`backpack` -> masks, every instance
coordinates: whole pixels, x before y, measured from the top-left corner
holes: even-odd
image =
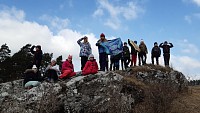
[[[140,48],[140,52],[145,52],[146,50],[146,46],[144,45],[140,45],[139,48]]]
[[[153,54],[157,56],[160,56],[160,52],[161,54],[160,49],[159,47],[154,47],[153,50]]]

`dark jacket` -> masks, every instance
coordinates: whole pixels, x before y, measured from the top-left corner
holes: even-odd
[[[33,64],[35,64],[39,69],[39,66],[41,65],[42,57],[42,53],[43,55],[42,50],[34,51],[35,46],[32,46],[30,50],[32,54],[34,54]]]
[[[159,47],[163,48],[163,54],[170,54],[170,48],[174,47],[173,46],[173,44],[171,43],[168,44],[170,45],[161,43],[159,46]]]
[[[152,57],[160,57],[161,53],[161,49],[157,46],[154,46],[152,49],[151,53]]]
[[[133,46],[130,42],[130,40],[128,40],[128,44],[130,45],[131,49],[131,54],[137,55],[138,52]]]
[[[128,47],[127,46],[123,46],[123,57],[130,58],[130,52]]]

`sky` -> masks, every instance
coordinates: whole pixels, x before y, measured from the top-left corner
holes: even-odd
[[[189,79],[200,79],[200,35],[200,0],[0,0],[0,45],[7,44],[13,54],[19,51],[25,44],[41,45],[44,53],[53,53],[53,57],[55,58],[62,55],[65,60],[69,54],[73,55],[73,62],[75,67],[75,71],[80,71],[80,59],[79,54],[80,48],[76,41],[84,36],[88,36],[89,41],[92,47],[92,52],[97,60],[98,62],[98,49],[95,44],[99,38],[101,33],[104,33],[107,39],[121,38],[123,42],[127,41],[129,39],[138,41],[138,44],[143,39],[147,46],[148,50],[148,54],[147,63],[151,63],[151,51],[154,42],[160,43],[166,41],[173,43],[174,47],[171,50],[170,66],[184,74]],[[163,57],[161,57],[159,62],[163,66]]]

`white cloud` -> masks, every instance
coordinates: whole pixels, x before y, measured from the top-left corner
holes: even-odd
[[[199,54],[199,50],[198,46],[195,46],[197,45],[190,43],[187,39],[183,39],[185,40],[179,42],[178,45],[180,46],[181,50],[181,52],[187,54],[191,54],[191,50],[192,51],[192,55],[196,55]]]
[[[188,56],[177,56],[171,55],[171,63],[173,67],[177,70],[181,72],[186,76],[188,76],[192,79],[200,79],[200,70],[199,72],[200,65],[200,61],[196,59],[194,59]]]
[[[47,15],[43,15],[39,18],[42,20],[49,22],[52,28],[58,30],[64,29],[67,28],[68,24],[69,26],[70,20],[68,19],[62,19],[58,17],[54,16],[56,17],[52,17]]]
[[[103,10],[99,8],[93,13],[93,17],[103,16]]]
[[[16,8],[14,7],[10,8],[5,6],[1,6],[4,8],[0,10],[2,10],[4,11],[0,11],[0,19],[4,19],[9,18],[10,20],[23,21],[25,17],[25,15],[24,11],[20,10],[16,10]]]
[[[199,6],[200,6],[200,0],[192,0],[192,2]]]
[[[94,34],[90,33],[91,34],[82,34],[76,31],[75,31],[68,29],[63,29],[58,32],[58,34],[54,35],[53,34],[47,26],[38,24],[39,23],[34,22],[30,22],[23,19],[19,19],[16,17],[19,11],[15,9],[13,10],[14,9],[10,10],[1,10],[0,13],[0,17],[4,17],[5,18],[0,18],[0,33],[1,35],[0,40],[1,38],[0,43],[1,45],[5,43],[8,45],[12,52],[12,54],[15,53],[20,50],[21,47],[29,43],[35,45],[41,45],[42,47],[43,52],[53,53],[55,57],[59,57],[57,56],[62,55],[65,60],[69,54],[72,54],[74,57],[73,61],[75,66],[75,70],[80,70],[80,63],[79,52],[80,48],[76,41],[85,35],[89,37],[89,42],[90,42],[93,49],[92,50],[95,57],[98,58],[98,53],[97,48],[95,45],[95,41],[96,43],[97,39]],[[11,16],[3,16],[5,15],[13,15]]]
[[[102,13],[103,11],[107,11],[109,16],[105,19],[105,24],[103,25],[106,25],[110,27],[115,30],[120,28],[121,25],[121,21],[124,21],[119,19],[123,19],[128,20],[136,19],[138,17],[139,13],[143,13],[144,11],[143,9],[139,7],[136,3],[132,2],[127,2],[125,6],[119,5],[115,5],[115,4],[110,2],[107,0],[98,0],[99,6],[96,11],[95,10],[93,14],[94,18],[96,16],[103,16]],[[113,20],[114,18],[114,22]],[[124,18],[121,18],[122,17]]]

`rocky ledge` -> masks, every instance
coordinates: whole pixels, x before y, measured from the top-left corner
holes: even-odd
[[[54,83],[42,82],[39,86],[28,89],[24,89],[23,85],[23,80],[18,80],[10,82],[0,84],[0,112],[3,113],[95,113],[127,113],[132,111],[135,106],[139,103],[144,101],[145,97],[145,88],[149,83],[164,84],[170,83],[176,91],[180,91],[187,87],[187,81],[183,74],[170,68],[167,68],[159,66],[152,66],[148,65],[146,66],[136,67],[130,68],[125,71],[105,72],[99,72],[95,75],[81,76],[75,77],[69,80],[61,81]]]

